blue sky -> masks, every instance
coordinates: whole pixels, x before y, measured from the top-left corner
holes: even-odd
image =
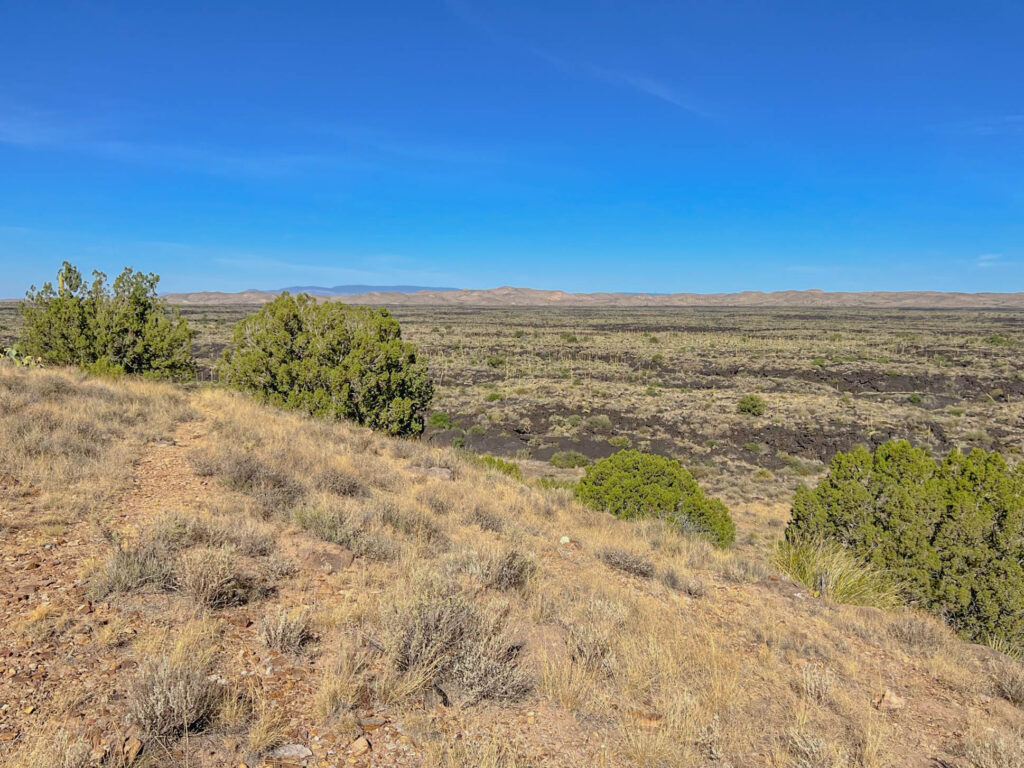
[[[115,273],[125,264],[161,273],[163,290],[270,288],[293,284],[388,283],[490,287],[505,284],[573,290],[678,291],[809,288],[833,290],[1024,290],[1024,1],[962,2],[645,2],[479,2],[472,0],[345,2],[0,2],[0,296],[21,296],[29,283],[51,278],[62,259]]]

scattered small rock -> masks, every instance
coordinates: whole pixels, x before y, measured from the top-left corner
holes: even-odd
[[[136,737],[132,736],[127,739],[123,746],[123,753],[126,765],[131,765],[138,756],[142,749],[143,743]]]
[[[386,724],[387,720],[381,717],[369,717],[365,718],[358,718],[357,721],[358,725],[365,731],[369,732],[377,729]]]
[[[305,759],[312,756],[313,752],[305,746],[300,744],[287,744],[274,749],[268,756],[272,759],[278,760],[291,759]]]
[[[890,689],[886,689],[882,695],[875,701],[875,708],[881,711],[889,711],[898,710],[904,708],[906,704],[906,700],[898,695]]]
[[[454,479],[454,474],[451,469],[444,467],[431,467],[427,468],[421,468],[420,472],[429,477],[433,477],[449,481]]]
[[[302,559],[303,566],[329,574],[340,572],[352,565],[356,556],[345,547],[336,547],[328,548],[324,547],[309,551]]]

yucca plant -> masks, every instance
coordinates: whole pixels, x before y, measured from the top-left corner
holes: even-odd
[[[794,542],[782,541],[775,552],[774,562],[782,571],[798,582],[811,589],[815,596],[831,602],[871,606],[886,609],[896,608],[901,602],[899,588],[895,581],[886,573],[860,561],[847,550],[837,544],[815,540]]]

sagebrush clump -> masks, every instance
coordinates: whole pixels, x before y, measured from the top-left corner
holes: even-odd
[[[737,413],[746,415],[757,416],[763,415],[767,409],[767,404],[765,400],[759,396],[754,394],[743,396],[738,402],[737,407]]]
[[[590,506],[626,519],[657,517],[665,519],[680,528],[706,536],[721,546],[730,546],[735,538],[735,526],[727,509],[721,501],[706,497],[690,473],[675,460],[634,450],[623,450],[590,466],[575,490],[576,497]]]
[[[160,276],[134,271],[127,266],[109,287],[105,273],[94,271],[92,284],[88,285],[77,268],[65,260],[57,277],[57,289],[48,281],[38,290],[32,285],[20,307],[24,325],[18,351],[51,364],[79,366],[100,374],[139,374],[155,378],[188,379],[195,377],[195,366],[191,349],[192,333],[179,311],[168,308],[155,292]]]
[[[1018,646],[1024,642],[1024,465],[1008,466],[1000,453],[974,449],[968,455],[954,449],[941,462],[903,440],[880,445],[873,453],[862,447],[834,456],[828,474],[815,489],[799,488],[794,497],[792,517],[785,535],[790,542],[825,540],[838,542],[868,564],[889,571],[911,601],[944,618],[953,629],[976,641],[999,636]]]
[[[424,363],[418,359],[416,346],[402,340],[399,322],[385,309],[349,306],[338,302],[318,302],[306,294],[292,295],[286,292],[235,326],[232,347],[226,351],[218,369],[223,382],[272,404],[301,410],[310,414],[348,419],[392,435],[419,435],[434,391]]]

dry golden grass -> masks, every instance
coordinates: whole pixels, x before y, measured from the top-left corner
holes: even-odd
[[[203,494],[186,508],[165,512],[152,508],[116,523],[110,503],[95,496],[89,510],[113,531],[96,539],[98,566],[88,579],[94,595],[118,596],[102,640],[98,627],[92,643],[128,664],[91,695],[126,692],[108,705],[118,722],[174,749],[184,736],[235,734],[253,758],[308,727],[357,736],[356,717],[383,711],[396,723],[423,723],[422,765],[535,765],[542,750],[558,765],[647,766],[769,765],[778,768],[922,766],[921,753],[967,768],[1013,757],[1024,715],[1011,702],[988,697],[1010,678],[930,618],[824,601],[780,576],[771,564],[773,536],[725,552],[654,521],[632,524],[583,508],[562,491],[541,491],[466,459],[457,452],[264,408],[240,396],[207,388],[188,393],[144,382],[94,382],[70,373],[18,373],[21,396],[55,377],[72,389],[109,388],[112,399],[135,397],[140,416],[120,447],[78,472],[75,488],[103,488],[104,499],[123,491],[132,460],[146,450],[142,436],[171,427],[158,403],[169,398],[202,436],[200,450],[177,448],[183,473]],[[77,754],[51,738],[44,753],[26,736],[0,763],[27,767],[25,754],[74,768]],[[27,610],[17,632],[28,637],[58,638],[67,607]],[[294,699],[265,671],[270,650],[301,666]],[[352,566],[326,576],[304,563],[308,551],[342,553],[344,547],[357,556]],[[65,718],[54,701],[27,735],[42,737]],[[947,734],[965,732],[966,715],[986,718],[986,728],[955,746]],[[899,712],[881,712],[874,704],[888,687],[908,702]],[[19,477],[44,472],[21,446]],[[534,733],[517,725],[528,711],[550,729]],[[52,503],[74,491],[48,485]],[[472,739],[452,735],[472,721]],[[99,476],[112,466],[124,468],[110,481]],[[77,531],[93,535],[83,514]],[[741,520],[741,536],[759,531]]]
[[[145,444],[168,438],[176,423],[193,415],[187,394],[166,388],[155,398],[150,383],[130,380],[112,382],[87,378],[84,374],[59,371],[34,371],[0,365],[0,498],[8,508],[28,503],[46,515],[36,523],[72,521],[106,508],[115,492],[129,479],[133,461]]]

